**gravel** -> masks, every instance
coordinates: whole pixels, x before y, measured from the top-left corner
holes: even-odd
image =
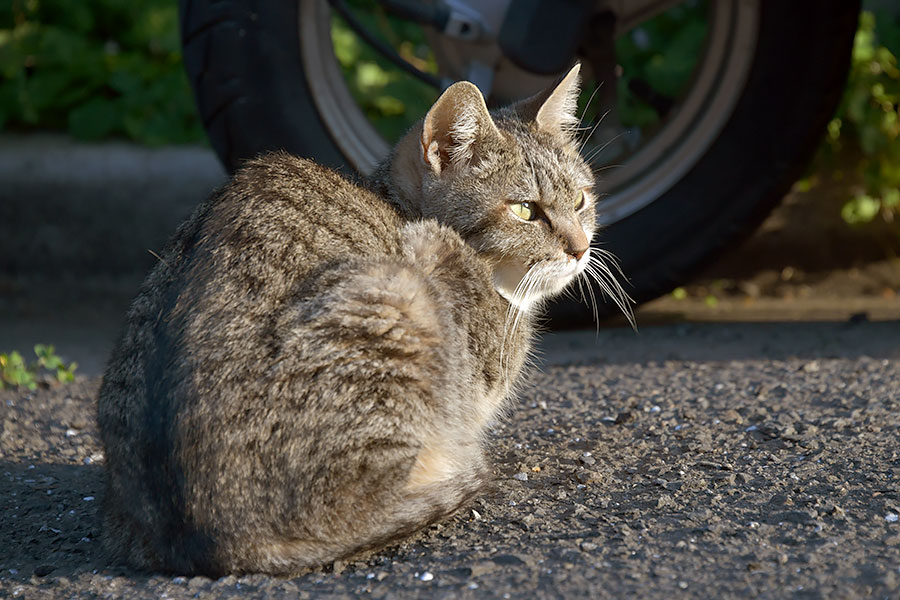
[[[0,597],[225,598],[282,598],[423,597],[434,598],[595,597],[599,598],[786,597],[809,598],[900,597],[900,322],[684,326],[652,327],[638,336],[626,330],[551,335],[543,343],[546,360],[507,419],[492,431],[490,451],[495,462],[495,485],[469,509],[407,541],[363,559],[340,563],[288,580],[252,574],[215,580],[178,574],[140,574],[105,562],[97,540],[103,462],[94,422],[97,378],[33,392],[0,391]]]

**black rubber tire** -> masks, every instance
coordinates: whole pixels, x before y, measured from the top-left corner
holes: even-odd
[[[681,284],[725,247],[756,227],[781,198],[809,161],[839,100],[847,74],[860,5],[858,0],[793,0],[789,2],[762,1],[757,48],[745,89],[722,132],[693,168],[656,201],[599,233],[606,247],[618,255],[630,280],[628,291],[639,302],[649,300]],[[300,51],[297,0],[180,0],[184,62],[212,145],[230,172],[243,160],[266,150],[281,148],[332,167],[348,170],[347,164],[318,115],[306,82]],[[554,326],[587,324],[592,317],[589,307],[571,300],[562,300],[551,309]],[[612,303],[600,309],[612,313]]]

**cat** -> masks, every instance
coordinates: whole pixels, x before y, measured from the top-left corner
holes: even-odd
[[[537,307],[582,274],[591,259],[590,241],[595,231],[594,178],[575,141],[578,65],[555,86],[536,96],[490,114],[478,89],[468,81],[451,85],[372,176],[360,185],[312,162],[278,152],[249,161],[179,228],[135,299],[100,386],[98,420],[106,457],[106,490],[103,506],[103,542],[112,555],[138,569],[210,575],[252,572],[290,574],[382,547],[450,514],[476,496],[490,477],[482,448],[486,429],[513,395],[529,350]]]

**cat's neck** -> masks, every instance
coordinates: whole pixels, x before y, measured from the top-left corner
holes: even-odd
[[[420,156],[419,147],[421,134],[421,124],[415,126],[403,137],[390,154],[366,180],[367,187],[396,207],[402,216],[410,221],[424,217],[422,202],[422,173],[415,160]]]

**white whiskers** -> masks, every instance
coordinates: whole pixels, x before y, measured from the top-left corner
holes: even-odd
[[[617,259],[612,253],[604,249],[593,247],[591,251],[591,257],[583,272],[584,276],[588,279],[587,286],[590,293],[595,315],[595,322],[597,318],[597,308],[590,281],[595,281],[600,290],[612,300],[627,319],[632,328],[636,331],[637,327],[632,307],[633,299],[627,294],[616,276],[616,272],[622,279],[626,279]]]
[[[579,152],[583,152],[585,146],[593,135],[596,130],[611,111],[611,109],[607,109],[603,114],[592,127],[589,132],[580,143],[579,148]]]
[[[510,344],[514,344],[523,313],[531,309],[531,297],[538,286],[542,285],[544,277],[539,274],[540,269],[537,264],[529,268],[517,285],[510,298],[501,342],[500,355],[500,369],[503,377],[507,395],[509,395],[510,389],[509,365],[510,357],[506,352],[507,339]]]
[[[501,377],[503,378],[506,395],[510,394],[511,380],[510,376],[514,352],[509,352],[510,346],[515,346],[525,314],[531,310],[538,297],[543,297],[549,286],[556,285],[560,274],[548,263],[539,262],[528,269],[507,299],[509,303],[504,324],[499,355]],[[634,302],[624,289],[619,280],[625,278],[618,261],[610,251],[592,246],[588,260],[583,269],[575,278],[582,299],[589,303],[599,332],[599,319],[598,296],[595,291],[594,286],[611,299],[626,318],[633,329],[637,330],[636,321],[631,306]],[[573,294],[575,287],[570,283],[563,292]]]

